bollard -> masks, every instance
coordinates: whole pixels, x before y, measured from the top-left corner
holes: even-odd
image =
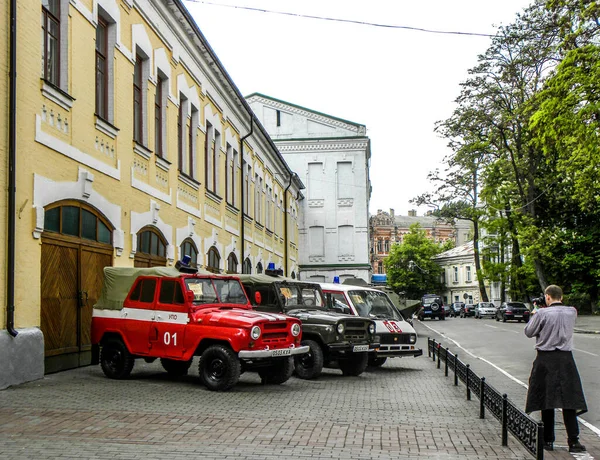
[[[502,446],[508,446],[508,428],[507,411],[508,403],[507,394],[503,394],[502,405],[502,432],[501,436],[502,440]]]
[[[454,386],[458,386],[458,377],[457,370],[458,354],[455,354],[454,361]]]
[[[445,375],[447,378],[448,374],[448,347],[446,347],[445,352]]]
[[[544,456],[543,442],[544,436],[544,427],[543,422],[539,421],[537,425],[537,443],[536,460],[543,460]]]
[[[484,400],[485,392],[485,377],[482,377],[480,383],[480,413],[479,418],[484,420],[485,416],[485,403],[484,405],[485,399]]]
[[[441,353],[442,347],[441,349],[441,344],[438,344],[438,348],[437,352],[438,356],[437,367],[439,370],[441,367]]]
[[[428,338],[428,357],[431,357],[431,344],[432,346],[431,341],[433,339],[429,338]]]
[[[432,339],[432,358],[434,362],[436,358],[436,356],[435,358],[436,346],[436,340],[434,339]]]
[[[470,364],[467,364],[466,367],[466,390],[467,400],[471,401],[471,392],[469,383],[470,383],[469,375],[470,371]]]

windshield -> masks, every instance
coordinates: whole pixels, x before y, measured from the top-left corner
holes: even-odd
[[[348,292],[348,296],[351,300],[360,316],[383,319],[392,319],[402,321],[403,317],[393,304],[389,298],[384,292],[363,290],[353,290]]]
[[[199,278],[185,278],[185,282],[187,289],[193,292],[194,296],[193,304],[198,305],[210,303],[227,303],[247,305],[248,301],[245,293],[240,283],[237,279],[221,279]]]
[[[484,303],[486,302],[480,304],[481,309],[482,308],[495,308],[494,305],[495,304],[489,303]]]
[[[285,310],[288,310],[302,308],[311,308],[324,309],[324,299],[319,289],[311,286],[290,284],[277,284],[276,287],[282,304]]]
[[[525,309],[527,307],[522,303],[509,303],[506,305],[510,308],[521,308]]]

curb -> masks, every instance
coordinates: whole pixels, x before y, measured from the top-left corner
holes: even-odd
[[[576,333],[587,334],[600,334],[600,331],[587,330],[583,329],[574,329],[575,334]]]

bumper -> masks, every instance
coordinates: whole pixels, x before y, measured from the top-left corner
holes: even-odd
[[[299,346],[301,347],[279,349],[261,350],[243,350],[238,353],[238,357],[242,359],[274,358],[297,355],[306,353],[310,350],[308,346]]]
[[[423,355],[423,350],[418,348],[410,349],[410,346],[400,346],[401,349],[394,349],[398,347],[394,347],[391,349],[380,349],[375,352],[375,357],[379,358],[388,357],[388,358],[410,356],[417,357]]]
[[[380,348],[380,343],[360,344],[345,344],[330,344],[329,349],[331,353],[339,353],[343,354],[357,352],[371,352],[375,351]]]

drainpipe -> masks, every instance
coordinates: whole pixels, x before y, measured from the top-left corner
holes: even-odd
[[[244,192],[245,194],[244,184],[245,170],[243,156],[243,149],[244,141],[253,134],[254,120],[254,116],[251,116],[251,120],[250,129],[249,133],[244,136],[240,139],[240,156],[242,168],[242,173],[240,174],[241,210],[241,252],[240,250],[242,269],[242,274],[245,261],[244,245],[245,237],[245,216],[244,207],[245,199]]]
[[[289,276],[288,271],[288,197],[287,193],[291,186],[293,181],[293,179],[296,173],[290,174],[290,179],[289,183],[284,192],[284,211],[285,209],[284,216],[284,276]]]
[[[10,53],[9,76],[9,155],[8,202],[8,223],[7,254],[7,322],[6,327],[7,331],[12,337],[16,337],[18,333],[14,328],[14,304],[15,252],[16,184],[16,89],[17,82],[16,75],[16,42],[17,38],[16,31],[17,0],[11,0],[10,7]]]

